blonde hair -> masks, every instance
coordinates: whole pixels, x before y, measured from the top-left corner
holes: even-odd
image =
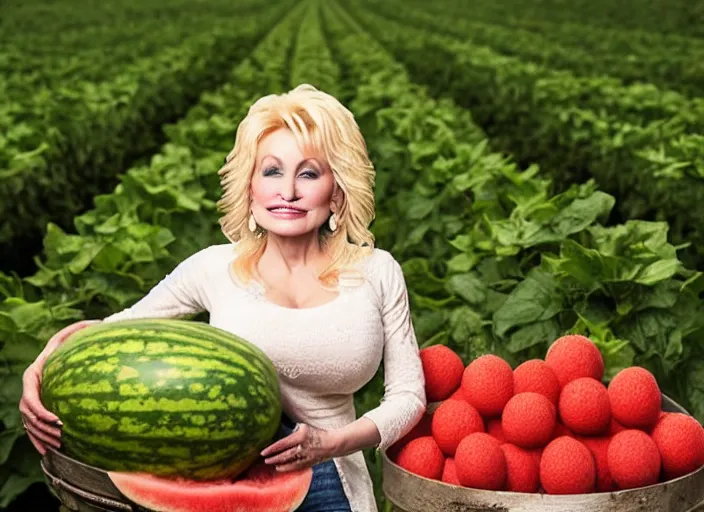
[[[308,84],[302,84],[290,91],[279,95],[273,94],[262,97],[251,106],[246,117],[238,126],[234,147],[227,156],[226,162],[219,171],[223,194],[217,204],[223,214],[219,221],[222,231],[226,238],[237,245],[236,250],[238,257],[234,260],[232,269],[239,280],[245,283],[257,276],[256,267],[266,245],[267,233],[252,233],[248,227],[250,211],[250,186],[256,162],[257,147],[260,140],[271,132],[284,127],[291,130],[301,148],[312,147],[324,154],[342,194],[342,203],[335,215],[338,228],[333,232],[323,229],[319,232],[322,249],[331,257],[332,263],[318,276],[323,285],[336,287],[341,272],[372,251],[375,238],[368,228],[375,216],[374,193],[375,170],[368,156],[366,144],[352,113],[335,98]]]

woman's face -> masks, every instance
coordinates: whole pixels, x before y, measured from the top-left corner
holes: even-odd
[[[333,174],[322,155],[301,151],[292,132],[285,128],[280,128],[261,139],[258,148],[254,172],[251,184],[252,203],[251,207],[256,223],[271,234],[288,237],[296,237],[315,231],[326,222],[333,207],[333,193],[335,189],[335,182]]]

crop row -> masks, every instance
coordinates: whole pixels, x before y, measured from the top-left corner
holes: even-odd
[[[161,125],[181,116],[203,91],[221,84],[230,66],[246,55],[267,29],[280,18],[292,2],[284,1],[237,20],[232,18],[157,54],[128,65],[113,79],[96,84],[81,80],[68,87],[41,91],[26,102],[3,104],[0,116],[0,132],[4,133],[0,148],[0,253],[1,269],[26,273],[41,244],[47,223],[51,221],[68,230],[74,215],[86,208],[89,199],[115,185],[116,175],[134,160],[155,150],[162,140]],[[238,31],[232,31],[230,23],[238,21]]]
[[[4,104],[10,101],[22,103],[46,88],[50,92],[61,87],[71,87],[78,81],[104,82],[120,74],[128,64],[159,53],[167,48],[180,45],[183,41],[222,23],[228,17],[258,12],[262,3],[255,0],[240,0],[233,2],[214,0],[196,4],[183,0],[165,3],[152,1],[132,0],[116,3],[97,3],[86,0],[73,0],[69,2],[20,2],[4,8],[0,30],[0,73]]]
[[[704,131],[704,98],[688,98],[671,90],[661,90],[650,84],[639,83],[626,86],[617,78],[602,76],[577,77],[570,73],[565,73],[534,61],[533,56],[549,51],[550,44],[541,44],[535,40],[521,40],[520,35],[512,32],[502,32],[494,39],[488,34],[467,34],[474,31],[461,20],[453,20],[454,29],[447,30],[448,18],[440,18],[420,10],[401,9],[402,0],[393,0],[381,3],[376,0],[355,0],[357,11],[372,15],[377,24],[390,19],[396,22],[397,32],[406,29],[407,38],[416,37],[421,33],[437,34],[449,41],[462,44],[465,48],[493,50],[494,46],[489,40],[498,45],[510,45],[515,48],[520,44],[537,46],[523,50],[519,58],[504,57],[501,53],[495,53],[497,58],[503,58],[521,68],[532,67],[532,79],[552,83],[555,101],[569,101],[590,109],[603,111],[627,122],[640,125],[659,120],[676,119],[685,133],[699,133]],[[513,34],[514,43],[501,41]],[[447,37],[447,32],[458,33],[459,37]],[[555,86],[558,80],[560,87]]]
[[[701,135],[692,132],[695,124],[704,120],[702,116],[684,108],[675,115],[666,116],[659,101],[644,104],[647,88],[618,86],[618,80],[606,78],[579,78],[566,71],[556,71],[428,30],[419,29],[372,13],[358,0],[350,1],[351,12],[375,37],[384,42],[407,67],[415,79],[428,85],[435,95],[445,94],[471,110],[475,119],[487,132],[495,146],[512,152],[522,164],[538,163],[551,174],[560,188],[594,177],[603,190],[619,198],[616,211],[622,219],[653,218],[667,220],[671,226],[671,235],[675,243],[692,243],[686,254],[688,264],[701,266],[704,258],[704,147]],[[397,19],[404,17],[406,12],[398,8]]]
[[[35,358],[50,336],[66,325],[83,318],[102,318],[135,302],[186,257],[207,245],[225,241],[217,225],[218,214],[215,203],[221,191],[217,171],[233,144],[235,128],[250,106],[264,91],[281,92],[286,86],[289,52],[296,29],[303,13],[302,4],[290,11],[237,67],[228,71],[226,84],[216,91],[203,94],[199,103],[179,122],[167,127],[169,140],[147,164],[126,170],[114,192],[95,197],[95,208],[75,218],[76,234],[68,234],[52,223],[45,239],[40,271],[26,279],[0,275],[0,358],[4,363],[0,371],[0,406],[3,434],[0,438],[0,472],[8,477],[0,492],[0,508],[5,507],[32,483],[43,480],[37,454],[24,435],[17,408],[21,392],[21,375],[28,364]]]
[[[445,1],[404,10],[406,22],[452,35],[478,45],[485,45],[497,51],[552,68],[569,70],[579,75],[609,75],[620,79],[627,83],[644,82],[692,96],[704,96],[704,43],[689,39],[690,43],[679,51],[668,45],[663,46],[643,44],[639,47],[631,42],[627,48],[620,50],[619,41],[609,40],[609,36],[622,37],[620,32],[614,31],[604,33],[589,46],[589,39],[595,39],[591,27],[577,40],[565,37],[563,41],[555,35],[553,29],[563,27],[559,24],[546,27],[536,24],[511,26],[480,21],[476,12],[469,13],[450,8],[453,2]],[[382,15],[391,16],[398,12],[398,4],[371,0],[366,3],[369,8]],[[565,34],[574,34],[573,30],[580,30],[573,27]]]
[[[592,31],[589,40],[612,31],[620,31],[624,37],[634,37],[649,40],[682,41],[686,40],[695,41],[704,34],[701,23],[704,10],[701,3],[684,0],[626,0],[616,3],[609,0],[574,0],[566,4],[560,0],[538,0],[528,3],[517,0],[479,0],[472,2],[470,10],[461,0],[451,0],[447,5],[456,12],[472,16],[479,19],[519,26],[536,24],[556,26],[564,26],[566,30],[579,24],[585,32]],[[410,0],[418,5],[420,0]]]

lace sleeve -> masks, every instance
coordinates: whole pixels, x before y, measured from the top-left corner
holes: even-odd
[[[384,327],[384,349],[383,356],[385,392],[379,406],[362,415],[372,420],[380,431],[381,439],[378,449],[385,449],[408,432],[420,419],[426,408],[425,384],[418,346],[411,318],[407,288],[401,267],[398,262],[389,255],[388,260],[380,277],[382,311]]]

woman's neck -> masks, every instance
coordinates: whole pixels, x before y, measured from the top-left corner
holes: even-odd
[[[320,262],[327,259],[322,249],[318,240],[317,234],[313,233],[300,237],[283,237],[269,234],[266,246],[260,262],[260,266],[265,266],[274,265],[282,271],[288,274],[294,273],[298,270],[309,269],[307,270],[320,268]]]

